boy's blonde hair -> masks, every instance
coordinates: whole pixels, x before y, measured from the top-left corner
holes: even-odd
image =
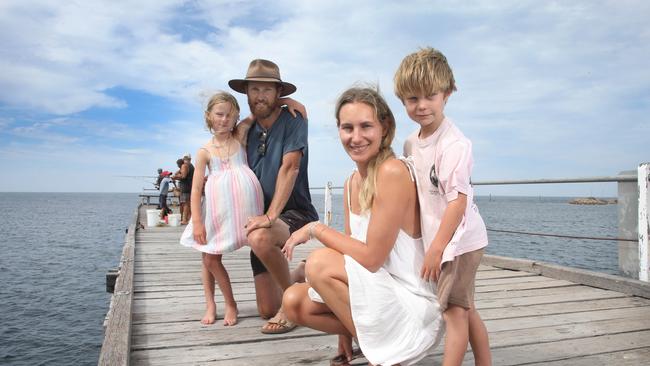
[[[441,92],[449,94],[456,90],[455,80],[451,69],[445,56],[439,51],[431,47],[426,47],[406,56],[402,61],[395,74],[394,79],[394,88],[396,96],[403,101],[408,95],[429,95],[433,93]]]
[[[206,107],[205,114],[205,121],[206,127],[210,133],[214,134],[213,129],[207,117],[207,115],[215,105],[223,103],[230,103],[232,107],[236,112],[235,118],[238,119],[240,112],[240,108],[238,103],[235,97],[231,94],[227,92],[223,91],[219,91],[213,95],[209,100]]]
[[[343,92],[336,103],[335,114],[337,122],[337,127],[340,126],[339,114],[342,107],[347,104],[356,102],[365,104],[373,108],[376,117],[384,130],[378,154],[369,162],[367,176],[362,185],[359,195],[360,208],[362,212],[370,209],[374,199],[376,184],[377,168],[385,161],[395,155],[391,147],[392,142],[395,135],[396,125],[393,114],[385,100],[381,95],[377,87],[369,86],[364,87],[353,87]]]

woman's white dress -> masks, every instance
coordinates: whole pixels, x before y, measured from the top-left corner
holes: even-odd
[[[370,272],[348,255],[344,255],[346,272],[348,277],[351,311],[359,345],[368,361],[375,365],[412,364],[432,353],[444,334],[444,324],[435,292],[435,285],[422,280],[419,275],[423,263],[424,253],[422,238],[414,239],[400,229],[395,244],[383,266],[375,273]],[[353,238],[365,242],[370,215],[357,215],[349,211],[351,234]],[[318,293],[310,288],[309,293],[311,300],[323,302]]]

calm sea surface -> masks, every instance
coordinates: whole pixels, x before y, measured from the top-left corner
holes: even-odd
[[[109,268],[117,266],[124,241],[125,230],[138,201],[137,194],[17,193],[0,193],[0,252],[0,364],[23,365],[96,365],[103,337],[103,321],[111,297],[105,291],[105,274]]]
[[[105,291],[105,274],[108,269],[117,266],[124,241],[124,231],[138,202],[137,194],[98,194],[0,193],[0,251],[0,364],[23,365],[96,365],[103,337],[102,323],[111,297]],[[573,235],[615,237],[617,233],[617,205],[597,206],[582,206],[570,205],[567,198],[530,197],[478,197],[477,203],[488,228]],[[610,273],[617,274],[617,246],[615,242],[524,236],[489,232],[490,242],[487,253],[533,259]],[[343,228],[342,196],[336,194],[333,199],[333,227]],[[322,195],[313,195],[314,205],[322,213]]]

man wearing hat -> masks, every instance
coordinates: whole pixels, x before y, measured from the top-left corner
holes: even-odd
[[[286,109],[277,105],[278,98],[289,95],[296,91],[296,87],[290,83],[282,81],[278,66],[269,60],[256,59],[250,63],[245,79],[230,80],[229,85],[233,90],[247,95],[249,107],[255,121],[248,133],[247,142],[247,156],[249,166],[261,183],[264,197],[265,210],[263,215],[249,218],[246,226],[251,252],[251,265],[253,270],[258,310],[263,319],[272,317],[262,329],[263,333],[284,333],[296,328],[294,324],[288,321],[280,308],[283,291],[291,285],[289,264],[280,250],[292,232],[299,229],[307,223],[318,220],[318,216],[311,202],[307,172],[308,158],[307,123],[300,115],[293,117]]]

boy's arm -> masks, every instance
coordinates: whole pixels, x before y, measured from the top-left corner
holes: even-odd
[[[458,193],[458,197],[454,200],[450,202],[445,210],[438,230],[425,256],[420,276],[425,280],[437,282],[440,272],[440,266],[444,250],[452,238],[462,219],[466,209],[467,203],[467,196],[462,193]]]
[[[307,112],[305,106],[296,100],[289,97],[278,98],[278,106],[286,105],[288,110],[293,117],[296,118],[298,112],[302,116],[305,121],[307,121]]]

